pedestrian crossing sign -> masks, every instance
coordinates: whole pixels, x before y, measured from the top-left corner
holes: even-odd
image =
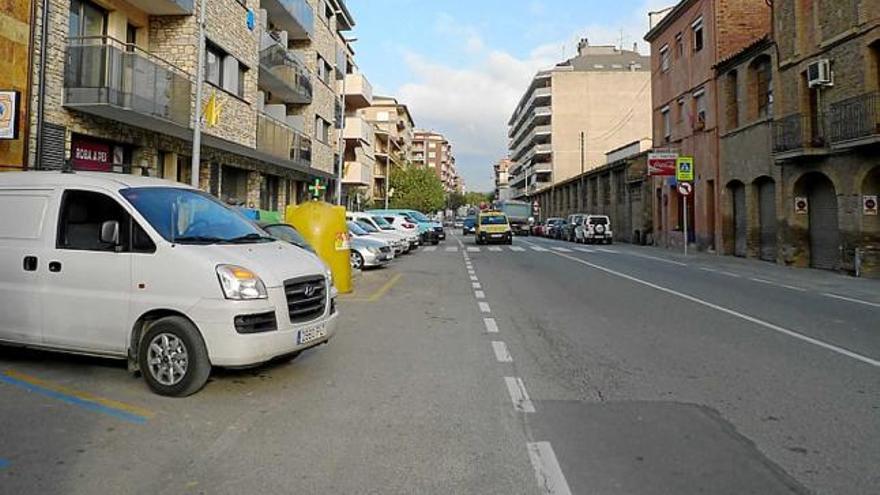
[[[694,158],[689,156],[680,156],[676,161],[676,180],[679,182],[690,182],[694,181]]]

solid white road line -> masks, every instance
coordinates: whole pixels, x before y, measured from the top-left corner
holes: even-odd
[[[479,247],[475,247],[471,246],[466,249],[470,252],[480,252],[480,248]]]
[[[475,293],[475,297],[478,299],[485,299],[485,292],[481,290],[476,290]]]
[[[515,377],[505,377],[504,379],[512,401],[515,409],[518,411],[526,413],[534,413],[535,409],[527,393],[521,378]]]
[[[525,250],[524,248],[517,246],[511,246],[508,248],[512,251],[517,252],[524,252]]]
[[[550,443],[548,442],[529,442],[527,446],[529,456],[534,468],[536,477],[542,494],[547,495],[571,495],[571,491],[569,487]]]
[[[444,249],[448,252],[458,252],[458,247],[450,246],[451,247],[447,247]]]
[[[490,333],[499,333],[499,328],[498,328],[496,320],[493,318],[484,318],[484,323],[486,327],[487,332]]]
[[[667,259],[639,253],[627,252],[625,254],[661,262],[675,265],[680,266],[687,266],[687,264],[680,262]]]
[[[831,293],[823,293],[824,296],[837,299],[855,303],[880,308],[880,304],[862,300],[847,297]]]
[[[512,356],[511,356],[505,343],[500,341],[492,341],[491,343],[497,362],[513,362]]]
[[[494,252],[500,252],[502,251],[501,247],[495,246],[492,246],[488,247],[488,250]]]
[[[540,252],[546,252],[549,250],[545,248],[538,246],[534,245],[530,247],[533,251]]]
[[[572,250],[562,247],[554,247],[550,248],[553,249],[555,251],[565,253],[571,253],[572,251]]]
[[[483,313],[490,313],[491,311],[489,304],[482,301],[478,303],[480,311]]]
[[[422,249],[426,252],[433,252],[437,250],[437,246],[427,246],[429,247],[425,247]]]
[[[559,253],[553,253],[559,256],[584,265],[654,289],[695,303],[750,322],[771,330],[851,358],[876,367],[880,367],[880,361],[846,349],[808,336],[740,312],[703,300],[693,296],[646,281],[575,257]]]
[[[472,284],[472,288],[476,289],[480,289],[482,288],[480,283],[476,282],[473,282]]]

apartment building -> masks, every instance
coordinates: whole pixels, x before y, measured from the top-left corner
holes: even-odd
[[[360,111],[361,116],[375,128],[375,153],[376,161],[373,175],[372,196],[374,203],[384,205],[389,183],[390,174],[393,169],[405,167],[412,150],[414,122],[407,106],[398,102],[396,98],[385,96],[374,96],[373,105]]]
[[[515,163],[510,170],[512,195],[517,198],[523,198],[604,163],[604,151],[649,136],[651,131],[650,92],[650,59],[634,51],[623,50],[613,46],[593,46],[585,39],[579,43],[577,56],[561,63],[551,69],[540,71],[532,80],[508,122],[509,156]]]
[[[28,105],[30,91],[29,84],[29,69],[31,62],[31,53],[30,40],[33,27],[31,20],[32,6],[30,1],[12,1],[0,5],[0,53],[5,54],[3,60],[3,69],[0,73],[0,126],[0,172],[7,170],[19,170],[27,165],[28,122],[29,118]]]
[[[414,130],[413,146],[410,160],[414,166],[424,167],[434,170],[442,183],[446,192],[454,192],[460,183],[456,166],[456,162],[451,143],[441,133],[425,130]]]
[[[508,158],[504,158],[495,163],[493,167],[495,180],[494,196],[497,201],[512,199],[510,186],[509,183],[509,170],[513,165],[513,161]]]
[[[38,168],[59,168],[68,163],[73,169],[150,175],[190,183],[194,108],[219,108],[215,122],[204,122],[198,185],[229,202],[273,211],[308,198],[307,185],[317,179],[327,183],[333,182],[338,133],[334,129],[336,103],[339,98],[335,79],[344,71],[337,61],[337,38],[354,24],[343,2],[335,0],[158,0],[147,2],[131,0],[49,0],[47,16],[51,36],[45,41],[37,36],[32,78],[37,86],[45,50],[45,91],[42,100],[35,96],[33,103],[45,117],[32,123],[31,165]],[[198,19],[201,6],[205,6],[204,78],[198,82]],[[198,84],[202,90],[202,102],[194,101]],[[35,15],[40,20],[44,14],[39,8]]]
[[[350,44],[341,35],[338,40],[341,58],[345,60],[345,70],[343,78],[338,82],[338,92],[344,96],[337,109],[337,113],[344,116],[342,152],[344,170],[342,184],[342,204],[353,210],[361,210],[372,202],[372,190],[374,171],[376,162],[375,149],[377,139],[375,126],[364,118],[361,112],[372,105],[373,101],[372,87],[366,77],[359,72],[354,60],[354,51]]]
[[[778,58],[773,76],[773,122],[772,161],[780,170],[776,185],[779,207],[780,260],[786,264],[858,272],[864,275],[880,276],[880,218],[876,201],[880,195],[880,167],[875,156],[880,140],[880,2],[863,0],[841,0],[836,2],[774,2],[772,9],[773,30]]]
[[[653,140],[655,148],[676,151],[679,155],[695,157],[694,195],[684,197],[678,194],[674,178],[655,177],[653,201],[655,242],[666,247],[681,247],[684,242],[695,243],[700,249],[715,250],[720,240],[720,211],[718,207],[720,174],[718,162],[719,136],[718,94],[714,66],[761,38],[769,29],[769,6],[765,0],[682,0],[648,32],[645,38],[651,45]],[[684,201],[688,201],[688,232],[683,232],[684,218]]]

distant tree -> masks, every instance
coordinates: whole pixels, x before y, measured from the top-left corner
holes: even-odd
[[[473,192],[469,192],[465,194],[465,203],[472,206],[477,207],[482,203],[491,204],[494,196],[492,193]]]
[[[412,209],[424,212],[433,212],[442,209],[445,204],[446,197],[443,185],[433,170],[422,168],[409,167],[391,170],[390,187],[394,191],[390,201],[392,208]]]
[[[460,207],[467,205],[467,199],[465,195],[461,193],[457,192],[450,192],[447,197],[447,206],[449,209],[456,210]]]

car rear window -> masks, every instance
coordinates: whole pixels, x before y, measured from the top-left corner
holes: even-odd
[[[589,223],[595,225],[607,225],[608,223],[608,219],[603,217],[594,217],[589,219]]]
[[[488,215],[480,217],[480,225],[501,225],[507,223],[507,218],[503,215]]]

